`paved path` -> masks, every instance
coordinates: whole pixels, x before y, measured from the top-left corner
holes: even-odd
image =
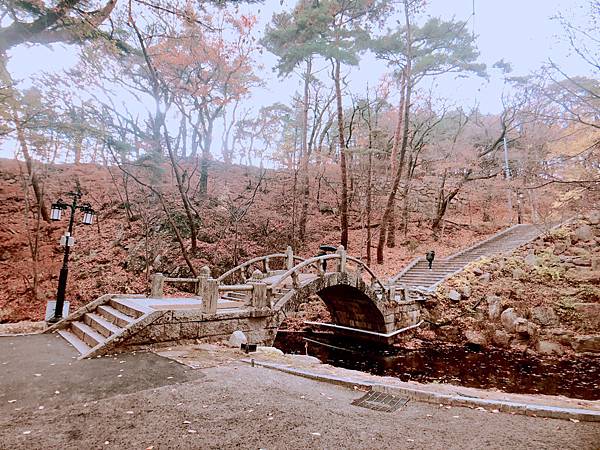
[[[259,449],[334,448],[371,449],[403,448],[410,449],[513,449],[528,448],[595,449],[600,441],[599,424],[498,414],[463,408],[447,408],[411,401],[405,408],[393,413],[382,413],[350,405],[363,393],[236,362],[189,372],[187,368],[154,355],[138,353],[113,359],[107,358],[77,361],[70,359],[76,352],[54,335],[0,339],[0,362],[10,362],[2,366],[0,424],[0,449],[22,450],[41,449],[222,449],[226,448]],[[44,387],[51,375],[63,377]],[[54,399],[53,391],[60,388],[60,401]],[[18,402],[7,403],[9,396]]]
[[[78,352],[57,334],[39,334],[26,336],[0,337],[0,414],[5,415],[13,413],[17,409],[30,414],[41,406],[45,409],[72,403],[89,401],[195,379],[204,375],[150,353],[126,354],[77,361]]]

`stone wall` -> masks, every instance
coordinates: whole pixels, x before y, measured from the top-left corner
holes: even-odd
[[[119,350],[135,349],[149,345],[165,345],[178,343],[209,342],[226,341],[235,330],[242,330],[248,338],[249,342],[265,345],[271,345],[275,337],[279,323],[275,314],[269,310],[248,310],[236,312],[210,315],[201,313],[200,310],[175,310],[161,312],[153,321],[118,342],[114,343],[113,348],[118,346]]]

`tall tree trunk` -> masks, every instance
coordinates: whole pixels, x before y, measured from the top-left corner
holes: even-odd
[[[372,200],[372,153],[369,151],[368,160],[367,182],[366,203],[366,222],[367,230],[366,247],[367,245],[366,253],[367,265],[370,265],[372,257],[371,252],[372,241],[371,224]]]
[[[412,36],[410,22],[410,15],[408,10],[408,6],[405,1],[405,19],[407,42],[407,61],[404,70],[404,80],[403,85],[405,88],[403,113],[402,122],[402,136],[400,150],[400,159],[386,204],[386,208],[381,221],[377,251],[377,263],[382,264],[384,259],[383,253],[384,249],[387,228],[394,209],[396,196],[400,181],[405,161],[406,152],[408,141],[408,125],[412,86]]]
[[[13,112],[13,118],[18,140],[22,150],[32,187],[34,191],[39,211],[40,210],[43,220],[50,223],[50,218],[47,207],[44,202],[43,191],[36,173],[34,165],[23,130],[21,126],[20,120],[16,112]]]
[[[391,161],[391,174],[394,175],[397,169],[398,161],[398,151],[402,140],[403,132],[403,122],[405,105],[406,85],[406,78],[403,72],[401,76],[400,85],[400,97],[397,120],[393,143],[390,159]],[[396,229],[395,212],[395,205],[391,212],[387,229],[387,248],[395,248],[395,233]]]
[[[211,156],[210,149],[212,142],[212,122],[208,127],[209,129],[205,135],[203,139],[202,151],[200,165],[200,178],[199,189],[200,193],[205,194],[208,192],[208,172],[210,161]]]
[[[308,214],[309,198],[310,193],[309,170],[310,152],[308,142],[308,122],[309,100],[309,90],[312,65],[312,59],[309,57],[306,62],[306,67],[304,87],[304,93],[302,133],[302,154],[300,168],[301,176],[302,204],[299,222],[299,237],[301,242],[304,242],[305,238]]]
[[[347,177],[346,154],[346,146],[344,136],[344,124],[340,74],[340,68],[341,64],[339,60],[335,60],[334,78],[336,94],[338,129],[339,140],[340,160],[340,167],[342,187],[340,202],[340,210],[341,232],[340,243],[348,250],[348,194]]]

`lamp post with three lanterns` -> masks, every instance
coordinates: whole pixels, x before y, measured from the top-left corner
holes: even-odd
[[[61,220],[62,212],[70,207],[70,216],[68,230],[61,239],[61,244],[64,248],[63,264],[60,271],[54,316],[47,321],[54,324],[62,319],[68,273],[68,263],[70,247],[74,245],[73,230],[75,214],[76,210],[80,210],[83,214],[82,221],[83,225],[92,225],[93,223],[95,212],[89,203],[84,203],[79,206],[78,201],[83,197],[79,188],[74,192],[69,192],[68,195],[73,199],[71,204],[65,203],[60,197],[51,207],[51,220],[56,221]]]

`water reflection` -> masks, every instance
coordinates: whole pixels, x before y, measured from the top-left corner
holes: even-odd
[[[422,349],[412,350],[393,347],[379,347],[359,343],[334,336],[328,333],[289,333],[279,332],[274,345],[287,353],[304,354],[307,348],[308,353],[331,365],[363,371],[382,376],[391,376],[407,381],[454,383],[469,387],[486,388],[495,388],[503,391],[517,393],[537,393],[593,400],[600,400],[600,357],[577,357],[577,359],[543,358],[496,349],[486,349],[481,351],[460,346],[444,345],[428,345]]]

